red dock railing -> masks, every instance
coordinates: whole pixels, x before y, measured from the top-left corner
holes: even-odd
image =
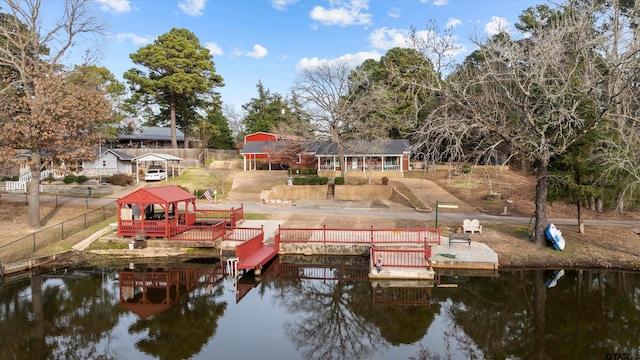
[[[371,267],[397,267],[420,268],[430,267],[429,260],[431,256],[431,246],[426,245],[424,249],[381,249],[374,246],[371,247]]]
[[[223,221],[228,222],[230,227],[236,227],[237,222],[244,219],[244,214],[243,205],[241,205],[240,208],[222,209],[196,209],[196,222],[205,222],[213,220],[219,220]]]
[[[170,241],[207,241],[214,242],[219,239],[224,237],[227,231],[226,223],[222,222],[211,225],[180,225],[171,227],[170,232],[171,236],[169,238]]]
[[[306,242],[364,244],[440,244],[441,240],[440,228],[411,228],[389,229],[376,229],[372,227],[368,229],[350,229],[328,228],[325,226],[321,228],[285,228],[279,227],[278,233],[280,242],[285,243]]]
[[[261,268],[278,254],[278,250],[273,246],[264,245],[264,233],[261,228],[260,231],[253,237],[236,246],[235,250],[236,256],[238,260],[237,265],[237,269],[244,270],[255,269],[259,269]],[[247,231],[243,234],[248,234],[251,232]],[[257,229],[244,229],[247,230],[255,230]]]

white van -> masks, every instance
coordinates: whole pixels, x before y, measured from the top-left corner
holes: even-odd
[[[155,169],[149,169],[145,174],[145,181],[160,181],[165,180],[167,179],[167,175],[165,170],[163,169],[153,168]]]

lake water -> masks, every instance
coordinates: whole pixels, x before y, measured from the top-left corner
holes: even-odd
[[[0,359],[616,359],[640,359],[640,272],[598,270],[564,271],[541,270],[503,271],[492,276],[479,276],[468,273],[442,275],[442,288],[430,283],[372,283],[367,278],[367,261],[360,258],[279,257],[257,278],[252,275],[237,279],[223,275],[221,263],[214,262],[178,264],[123,264],[99,268],[71,268],[8,283],[0,287]]]

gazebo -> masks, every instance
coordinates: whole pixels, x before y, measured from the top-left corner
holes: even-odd
[[[173,185],[139,189],[117,200],[118,214],[118,236],[134,236],[142,234],[151,237],[169,237],[173,235],[177,228],[192,225],[196,222],[196,196],[191,194],[177,186]]]

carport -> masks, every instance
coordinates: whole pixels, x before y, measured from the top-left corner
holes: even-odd
[[[141,155],[131,160],[136,163],[136,169],[141,169],[140,164],[144,163],[144,169],[157,164],[162,164],[162,168],[164,169],[168,176],[175,177],[176,175],[176,164],[177,166],[177,175],[181,175],[181,161],[184,159],[171,155],[167,154],[147,153],[149,154]],[[136,174],[136,183],[140,182],[139,181],[139,170]],[[169,164],[171,169],[171,173],[169,170]],[[151,163],[151,165],[146,164]]]

